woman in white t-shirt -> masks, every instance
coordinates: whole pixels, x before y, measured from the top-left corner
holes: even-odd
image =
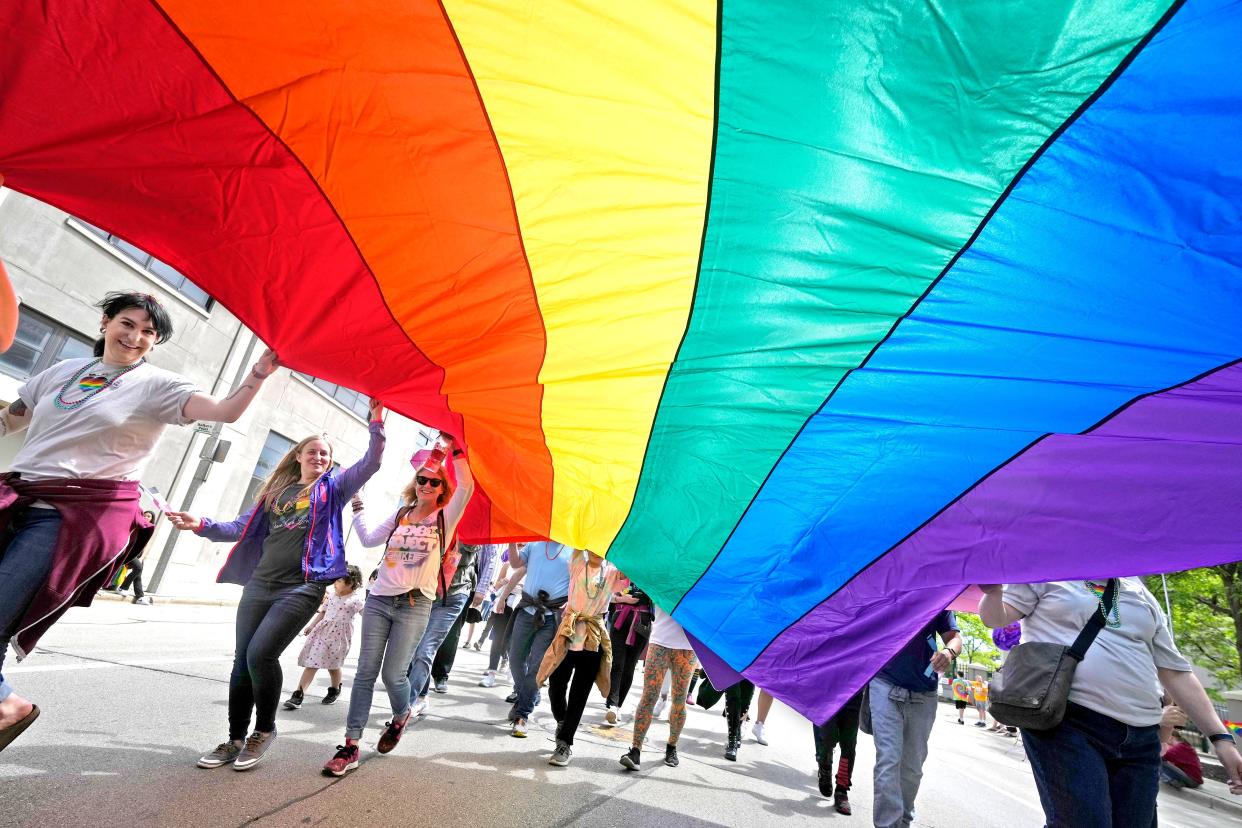
[[[324,774],[341,777],[358,767],[360,758],[359,742],[370,712],[376,678],[382,676],[392,709],[392,718],[378,742],[377,751],[385,754],[397,747],[411,714],[408,669],[415,648],[423,636],[436,594],[444,550],[451,547],[453,536],[475,488],[467,459],[449,435],[441,434],[452,450],[452,476],[446,463],[429,462],[430,451],[419,452],[413,459],[417,472],[403,493],[404,504],[375,528],[367,527],[360,499],[354,499],[354,525],[363,546],[386,545],[376,581],[368,593],[363,614],[357,670],[352,684],[345,741],[324,767]]]
[[[1074,674],[1066,715],[1057,727],[1043,731],[1023,730],[1023,740],[1049,826],[1150,826],[1154,819],[1160,761],[1158,726],[1162,717],[1162,687],[1211,739],[1230,779],[1232,792],[1242,794],[1242,758],[1191,668],[1174,644],[1159,604],[1139,578],[1118,578],[1117,600],[1109,613],[1103,599],[1108,581],[1061,581],[1037,584],[983,585],[979,613],[985,624],[996,629],[1022,619],[1023,641],[1071,645],[1095,612],[1103,613],[1105,623]]]
[[[241,415],[278,364],[274,353],[266,351],[237,390],[219,400],[199,392],[191,382],[147,362],[149,352],[173,334],[172,320],[163,306],[149,294],[114,291],[101,302],[100,336],[92,357],[65,360],[30,378],[19,388],[17,397],[0,415],[0,436],[26,431],[26,439],[0,483],[0,607],[0,666],[11,638],[19,657],[31,651],[39,636],[72,604],[85,605],[114,572],[133,533],[149,532],[150,524],[141,517],[138,482],[147,460],[167,425],[185,425],[196,420],[233,422]],[[0,750],[38,717],[38,707],[19,696],[0,675]]]
[[[686,719],[686,701],[691,678],[697,666],[696,657],[684,630],[676,620],[657,605],[645,661],[643,694],[635,711],[632,747],[620,760],[621,764],[632,771],[640,768],[641,748],[654,716],[654,708],[660,695],[666,672],[671,671],[671,707],[669,715],[669,737],[666,747],[664,763],[672,768],[678,765],[677,743]]]

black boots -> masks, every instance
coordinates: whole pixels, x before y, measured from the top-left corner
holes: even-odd
[[[284,704],[284,709],[289,710],[294,710],[299,709],[303,701],[303,691],[299,688],[293,692],[291,696]]]
[[[728,761],[736,761],[737,755],[742,739],[742,712],[727,708],[726,713],[728,732],[728,740],[724,756]]]
[[[322,701],[322,704],[333,704],[341,694],[342,686],[339,685],[334,687],[330,686],[328,689],[326,694]]]
[[[632,747],[628,752],[621,757],[620,762],[626,769],[637,771],[641,766],[640,749],[636,747]]]
[[[670,744],[666,744],[666,752],[664,761],[667,766],[672,767],[677,767],[679,764],[679,759],[676,745]]]

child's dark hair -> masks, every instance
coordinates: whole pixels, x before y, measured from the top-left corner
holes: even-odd
[[[108,317],[112,318],[125,310],[133,308],[139,309],[147,313],[157,334],[157,345],[165,342],[173,335],[173,324],[169,313],[153,295],[136,292],[113,291],[108,293],[96,306]],[[102,357],[104,348],[104,340],[101,336],[95,343],[94,352],[95,357]]]
[[[350,583],[351,589],[355,591],[361,587],[362,581],[361,571],[359,567],[355,565],[349,565],[347,568],[347,574],[343,577]]]

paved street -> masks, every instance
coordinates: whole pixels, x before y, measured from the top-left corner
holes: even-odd
[[[373,748],[386,714],[386,694],[378,692],[360,769],[340,781],[320,776],[319,769],[341,738],[348,695],[331,708],[318,703],[327,679],[322,675],[301,711],[278,715],[280,737],[268,762],[249,773],[197,770],[194,760],[223,739],[233,617],[232,608],[99,602],[88,610],[74,610],[41,642],[43,651],[5,672],[16,687],[45,710],[37,724],[0,756],[0,813],[6,826],[153,825],[375,826],[400,824],[490,826],[705,826],[808,825],[843,819],[842,825],[869,826],[872,756],[869,738],[861,739],[852,818],[838,816],[815,790],[810,725],[778,704],[769,723],[770,746],[759,746],[748,735],[736,765],[721,758],[725,725],[718,713],[692,709],[681,743],[682,765],[672,770],[661,763],[666,724],[655,724],[642,773],[626,773],[616,761],[628,744],[628,728],[602,728],[602,705],[589,706],[570,768],[549,767],[551,717],[544,702],[527,740],[511,738],[504,724],[506,685],[489,691],[475,686],[485,666],[483,655],[461,652],[446,696],[434,696],[430,715],[410,730],[394,754],[378,757]],[[1013,741],[954,724],[953,708],[945,705],[934,730],[917,825],[946,827],[967,822],[974,828],[1037,826],[1043,823],[1029,771]],[[1161,825],[1186,828],[1229,821],[1230,816],[1161,795]],[[298,673],[295,644],[284,657],[286,686],[291,689]],[[346,685],[354,665],[346,664]]]

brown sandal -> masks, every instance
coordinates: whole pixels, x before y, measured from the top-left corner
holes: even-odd
[[[32,710],[23,718],[12,725],[0,731],[0,751],[2,751],[38,718],[41,709],[36,705],[32,705]]]

